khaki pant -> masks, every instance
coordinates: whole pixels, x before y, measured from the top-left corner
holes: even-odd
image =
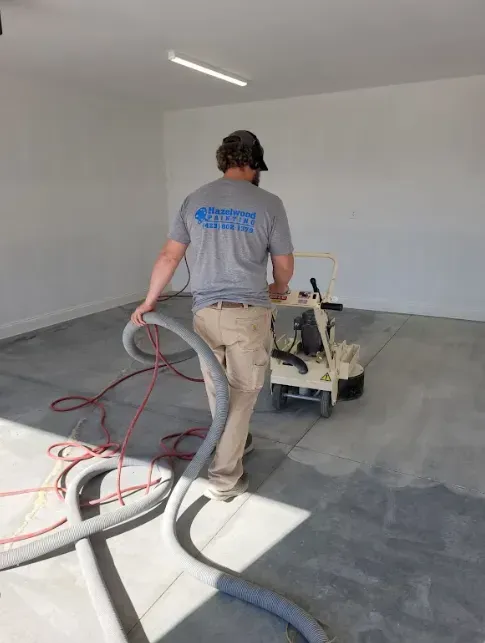
[[[194,329],[212,349],[216,357],[225,370],[228,378],[230,399],[228,419],[224,432],[218,444],[214,459],[209,469],[209,478],[211,486],[218,490],[225,491],[231,489],[243,475],[242,459],[249,430],[249,422],[259,393],[263,386],[269,359],[271,310],[260,307],[222,307],[220,303],[216,308],[206,308],[196,313],[194,319]],[[203,374],[212,414],[215,406],[215,389],[209,373],[202,364]]]

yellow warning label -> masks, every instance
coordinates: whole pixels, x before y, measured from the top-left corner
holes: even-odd
[[[321,376],[321,381],[331,382],[331,378],[329,374],[330,373],[326,373],[322,378]]]

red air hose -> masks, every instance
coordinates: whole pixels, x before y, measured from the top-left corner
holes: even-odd
[[[159,479],[152,480],[154,466],[160,458],[191,460],[196,452],[182,452],[179,447],[186,437],[196,437],[204,439],[207,433],[207,428],[191,428],[184,432],[165,436],[160,443],[161,451],[151,460],[146,484],[122,488],[121,475],[124,460],[129,442],[137,423],[149,400],[161,368],[167,368],[183,379],[192,382],[203,382],[203,379],[186,376],[167,361],[159,349],[158,327],[154,332],[147,326],[148,335],[155,350],[155,365],[129,374],[115,380],[94,397],[76,396],[63,397],[53,401],[49,407],[56,412],[65,413],[88,407],[96,407],[100,412],[100,425],[106,441],[98,445],[89,446],[77,441],[68,441],[53,443],[47,450],[47,455],[54,460],[67,463],[54,482],[53,486],[32,488],[0,492],[0,498],[43,492],[55,492],[60,501],[64,501],[66,489],[62,484],[68,474],[81,462],[95,458],[110,458],[119,454],[116,491],[101,498],[87,501],[80,506],[86,507],[107,503],[117,498],[121,505],[124,505],[124,497],[142,489],[148,493],[151,487],[159,483]],[[107,424],[107,411],[101,400],[110,391],[129,379],[147,372],[152,372],[153,374],[145,396],[129,425],[122,443],[113,442]],[[54,524],[36,531],[12,537],[0,539],[0,545],[6,545],[30,539],[50,532],[66,523],[67,519],[63,518]],[[63,455],[67,448],[82,450],[78,455]],[[65,407],[64,403],[76,402]]]

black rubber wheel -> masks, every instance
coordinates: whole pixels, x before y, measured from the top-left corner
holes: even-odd
[[[272,404],[274,409],[278,411],[282,410],[286,407],[288,403],[288,399],[285,394],[288,392],[288,386],[277,384],[273,384],[272,389]]]
[[[362,396],[364,389],[365,370],[357,375],[346,380],[340,380],[338,386],[338,398],[342,400],[353,400],[357,399]]]
[[[331,397],[331,391],[322,391],[320,402],[320,413],[323,418],[330,418],[333,411],[333,407]]]

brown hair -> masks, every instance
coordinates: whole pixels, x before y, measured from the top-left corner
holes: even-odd
[[[251,166],[253,159],[252,148],[239,141],[223,143],[217,150],[216,157],[218,169],[224,174],[229,168],[238,167],[242,168],[246,166]]]

